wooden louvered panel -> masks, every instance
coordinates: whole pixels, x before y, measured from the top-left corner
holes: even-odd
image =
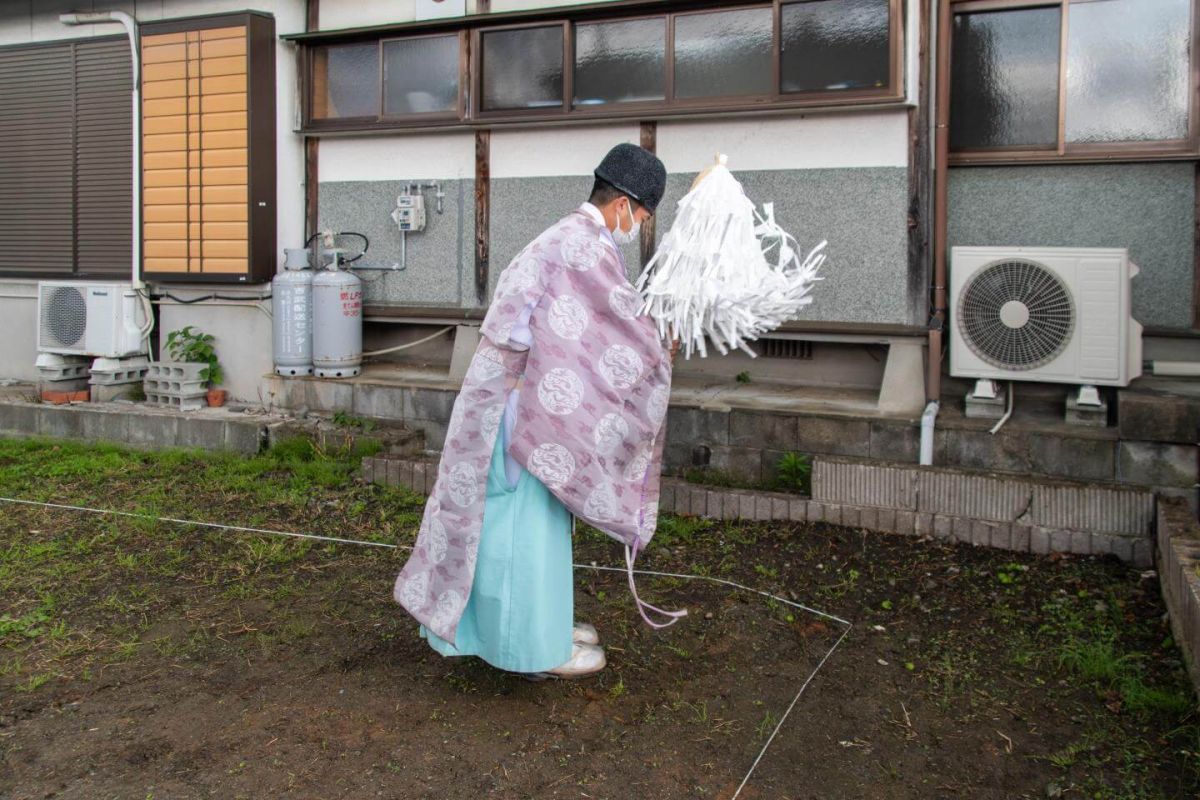
[[[148,271],[232,274],[249,270],[248,74],[247,28],[238,26],[144,37],[146,87],[143,107],[146,264]]]

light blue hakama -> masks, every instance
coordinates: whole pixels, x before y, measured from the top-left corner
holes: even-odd
[[[510,425],[500,425],[488,475],[484,515],[472,590],[456,631],[453,645],[420,625],[420,634],[443,656],[478,656],[496,668],[516,672],[543,672],[567,662],[572,656],[573,613],[572,530],[570,514],[542,483],[521,467],[514,486],[506,478],[505,451]]]

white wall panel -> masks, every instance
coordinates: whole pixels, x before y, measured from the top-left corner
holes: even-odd
[[[636,122],[610,125],[512,130],[498,130],[493,132],[491,142],[491,177],[496,178],[527,177],[554,177],[572,175],[590,175],[609,149],[621,142],[640,143],[640,128]]]
[[[348,181],[417,180],[474,177],[474,134],[469,131],[437,134],[414,134],[368,137],[326,138],[321,140],[319,155],[319,172],[321,182]]]

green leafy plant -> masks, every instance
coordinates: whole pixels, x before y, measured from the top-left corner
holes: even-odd
[[[182,362],[195,362],[208,364],[199,376],[212,387],[223,382],[223,370],[218,361],[214,345],[214,337],[189,325],[181,329],[169,332],[166,341],[166,348],[174,360]]]
[[[776,482],[779,487],[785,490],[809,493],[811,478],[811,462],[809,456],[792,451],[784,454],[776,463]]]
[[[752,379],[749,371],[742,371],[735,376],[736,382],[740,384],[746,384],[751,383]]]

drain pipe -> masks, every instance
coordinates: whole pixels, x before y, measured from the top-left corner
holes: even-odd
[[[132,289],[140,298],[146,320],[141,329],[142,341],[148,338],[154,323],[153,312],[145,285],[141,280],[140,267],[142,258],[141,235],[142,210],[141,191],[141,152],[140,65],[138,23],[132,15],[121,11],[103,11],[99,12],[73,12],[61,14],[58,18],[62,24],[74,26],[92,24],[120,23],[124,28],[130,43],[132,78],[132,234],[131,249],[132,253],[131,274]]]
[[[940,406],[940,402],[932,401],[927,404],[921,418],[920,441],[920,457],[919,464],[923,466],[929,466],[933,464],[934,427]]]
[[[935,86],[934,129],[934,268],[932,292],[932,306],[929,327],[929,342],[927,388],[927,401],[936,402],[940,400],[943,339],[946,327],[947,283],[946,259],[948,243],[948,129],[950,117],[949,58],[951,30],[950,0],[933,0],[936,4],[934,46]]]

